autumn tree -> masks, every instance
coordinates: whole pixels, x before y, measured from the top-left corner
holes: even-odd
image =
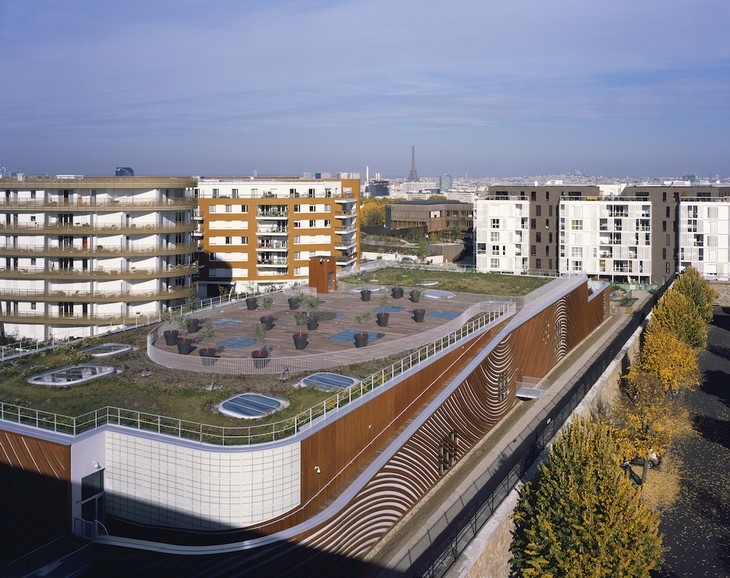
[[[372,226],[383,225],[385,222],[385,204],[375,199],[369,199],[360,207],[360,221],[362,226]]]
[[[548,452],[547,459],[539,465],[537,476],[522,488],[517,506],[513,514],[514,528],[511,546],[511,576],[516,577],[644,577],[661,566],[663,555],[662,541],[658,531],[658,518],[640,498],[638,493],[620,467],[620,443],[613,427],[604,422],[579,420],[570,424]]]
[[[672,288],[683,294],[694,306],[696,311],[705,323],[710,323],[713,318],[713,302],[719,297],[706,280],[702,277],[697,269],[690,266],[684,270],[680,276],[673,283]]]
[[[626,377],[627,382],[635,388],[638,387],[636,377],[639,373],[647,373],[656,377],[663,386],[664,394],[675,395],[687,390],[693,391],[699,386],[701,378],[696,351],[664,326],[652,319],[645,332],[643,344],[637,362],[630,367]]]
[[[667,330],[692,347],[700,348],[705,346],[707,342],[707,329],[705,319],[700,316],[692,302],[680,291],[673,289],[669,289],[653,309],[652,314],[652,322],[667,329]]]

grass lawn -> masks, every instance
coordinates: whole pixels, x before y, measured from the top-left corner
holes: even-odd
[[[27,384],[26,379],[32,375],[63,366],[92,362],[92,358],[79,350],[102,340],[80,340],[72,346],[66,346],[19,359],[0,366],[0,400],[7,403],[73,417],[108,406],[138,411],[212,425],[235,426],[258,424],[287,419],[333,396],[313,389],[292,387],[302,376],[292,375],[288,381],[280,381],[276,375],[211,375],[163,368],[149,361],[145,352],[146,336],[150,328],[138,328],[111,337],[106,340],[137,345],[137,351],[95,361],[100,365],[112,365],[121,371],[117,374],[65,389]],[[410,269],[386,268],[368,274],[355,276],[342,280],[349,284],[376,283],[387,285],[418,286],[421,281],[438,280],[438,289],[489,295],[523,296],[551,280],[542,278]],[[214,409],[217,404],[233,395],[246,392],[258,392],[288,399],[288,408],[261,420],[241,420],[224,415]],[[361,378],[366,377],[410,353],[404,352],[397,357],[327,370]],[[207,387],[215,382],[216,388]]]

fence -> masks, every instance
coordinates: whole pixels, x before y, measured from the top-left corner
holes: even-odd
[[[229,427],[208,425],[190,421],[109,406],[75,417],[67,416],[6,403],[0,403],[0,420],[3,420],[73,436],[107,425],[116,425],[208,444],[227,446],[249,445],[274,441],[289,437],[381,387],[389,381],[420,364],[442,351],[499,323],[507,316],[515,313],[515,304],[506,303],[497,308],[476,316],[457,329],[443,335],[387,367],[291,418],[267,424]]]

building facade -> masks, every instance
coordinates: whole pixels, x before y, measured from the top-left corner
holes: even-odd
[[[271,287],[277,288],[306,280],[309,274],[309,258],[322,256],[335,257],[339,267],[344,268],[358,264],[360,180],[356,179],[248,178],[204,178],[199,178],[195,190],[198,205],[195,217],[199,224],[196,234],[200,238],[201,260],[200,285],[204,295],[217,295],[220,287],[238,291],[256,291]]]
[[[439,233],[456,233],[460,235],[471,230],[474,224],[473,205],[469,203],[445,200],[415,200],[389,204],[385,208],[385,227],[396,229],[408,229],[415,228],[422,229],[426,234]]]
[[[478,271],[514,274],[537,274],[554,275],[583,272],[591,276],[618,282],[662,284],[675,273],[692,264],[710,279],[727,279],[728,214],[726,206],[730,201],[730,187],[677,185],[670,183],[666,185],[633,186],[604,188],[597,186],[491,186],[488,196],[475,203],[476,266]]]
[[[197,272],[196,245],[192,240],[195,179],[179,177],[89,177],[78,175],[61,175],[54,177],[27,177],[20,175],[0,180],[0,323],[5,335],[41,340],[95,335],[147,320],[169,306],[179,304],[197,292],[192,279]]]

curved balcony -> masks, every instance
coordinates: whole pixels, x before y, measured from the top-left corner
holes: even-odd
[[[17,211],[50,212],[58,211],[66,213],[112,212],[127,211],[140,211],[144,212],[159,211],[176,211],[182,209],[195,209],[197,202],[195,198],[181,198],[165,200],[141,200],[137,199],[103,200],[91,200],[84,197],[80,200],[74,201],[26,200],[0,199],[0,211],[6,211],[10,210]]]
[[[85,326],[108,325],[128,325],[133,326],[140,321],[141,315],[118,315],[102,314],[94,315],[70,314],[66,315],[54,313],[53,315],[19,313],[11,314],[0,311],[0,322],[16,324],[44,325],[63,326]],[[149,315],[153,318],[153,313]]]
[[[196,228],[196,224],[191,222],[172,225],[154,225],[150,224],[142,225],[101,225],[79,224],[75,225],[65,224],[37,224],[29,225],[7,224],[0,224],[0,235],[4,232],[15,234],[59,234],[63,235],[76,234],[82,235],[137,234],[160,234],[193,232]]]
[[[145,246],[137,247],[106,247],[98,244],[95,248],[87,247],[47,247],[35,245],[20,245],[13,247],[0,247],[0,256],[4,257],[23,256],[54,257],[94,257],[101,258],[113,256],[129,257],[157,255],[162,256],[194,254],[198,249],[197,244],[181,244],[174,247]]]
[[[63,269],[38,267],[18,268],[0,268],[0,279],[63,280],[76,280],[83,281],[119,279],[160,279],[197,274],[199,269],[197,262],[189,265],[179,265],[163,269],[132,267],[126,270],[107,269],[99,268],[92,270],[87,270],[72,268]]]
[[[150,291],[137,293],[129,291],[116,291],[52,290],[48,291],[38,290],[0,289],[0,299],[9,301],[28,302],[64,302],[83,303],[144,302],[186,298],[194,294],[197,290],[194,286],[186,287],[169,288],[169,290],[159,291]]]

